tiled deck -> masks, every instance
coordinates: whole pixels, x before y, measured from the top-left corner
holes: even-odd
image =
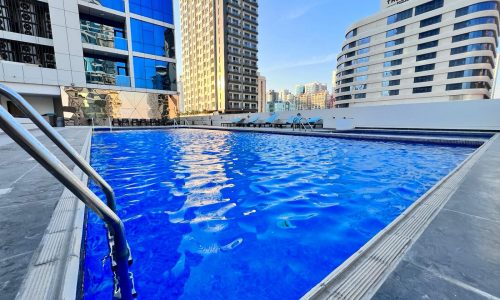
[[[30,261],[40,242],[49,223],[54,209],[63,191],[63,187],[59,182],[7,136],[0,133],[0,178],[0,299],[14,299],[27,271]],[[89,128],[66,128],[59,131],[79,153],[84,143],[85,137],[89,132]],[[71,169],[74,165],[60,150],[39,131],[31,131],[39,140]]]
[[[405,255],[402,260],[375,295],[374,299],[500,299],[500,139],[498,137],[467,174],[461,184],[444,207]]]

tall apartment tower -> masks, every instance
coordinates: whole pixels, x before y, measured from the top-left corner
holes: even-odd
[[[499,0],[490,1],[480,0],[409,0],[405,1],[381,0],[382,12],[357,22],[348,28],[340,55],[338,55],[335,90],[337,107],[440,101],[453,101],[475,99],[490,99],[495,79],[499,30]]]
[[[41,113],[54,113],[58,116],[64,116],[75,124],[86,125],[92,118],[96,124],[108,123],[110,118],[153,119],[168,117],[168,98],[176,94],[176,66],[172,0],[63,0],[0,0],[0,81],[23,95]],[[11,114],[22,117],[22,113],[8,100],[0,97],[0,104],[8,109]]]
[[[257,67],[258,5],[257,0],[181,0],[180,4],[183,62],[183,78],[184,112],[189,113],[211,113],[217,111],[221,113],[258,112],[258,80]]]

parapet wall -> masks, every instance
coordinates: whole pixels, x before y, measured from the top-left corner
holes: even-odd
[[[500,131],[500,100],[471,100],[467,101],[455,101],[409,104],[370,106],[362,106],[347,108],[278,112],[279,118],[285,120],[290,116],[299,113],[305,117],[322,117],[324,124],[324,128],[336,129],[337,119],[351,119],[355,127],[362,128],[389,128],[422,129],[470,130],[479,130]],[[261,114],[239,114],[184,117],[180,119],[194,125],[211,125],[218,126],[222,123],[227,122],[239,117],[250,117],[258,115],[264,120],[269,117],[271,113],[259,113]]]

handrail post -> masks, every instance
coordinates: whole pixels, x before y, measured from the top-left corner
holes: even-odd
[[[128,269],[128,259],[130,255],[125,235],[124,226],[120,218],[106,205],[86,186],[80,181],[78,177],[65,166],[60,160],[35,138],[21,125],[0,105],[0,128],[50,173],[78,198],[97,214],[108,226],[108,230],[112,232],[114,241],[114,245],[111,251],[117,265],[116,274],[120,291],[121,299],[129,300],[133,299],[133,285],[130,279]]]
[[[82,158],[76,150],[53,128],[46,121],[22,96],[12,89],[0,83],[0,94],[12,101],[24,114],[32,120],[34,124],[58,146],[69,158],[103,190],[107,200],[107,204],[115,213],[116,209],[116,205],[114,192],[111,187],[89,164],[86,160]],[[93,129],[93,119],[92,117],[92,131]]]

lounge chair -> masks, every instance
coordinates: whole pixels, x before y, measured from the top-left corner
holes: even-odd
[[[112,121],[112,126],[122,126],[122,121],[119,119],[113,118]]]
[[[264,123],[263,119],[262,121],[259,116],[255,116],[251,118],[245,123],[249,128],[251,126],[256,127],[257,125],[262,126],[260,125]]]
[[[316,126],[321,126],[323,125],[323,121],[322,118],[318,117],[311,117],[313,118],[308,118],[306,122],[304,123],[306,123],[314,128],[316,128]]]
[[[274,123],[279,119],[279,116],[277,114],[273,113],[270,117],[266,119],[262,124],[265,127],[270,126],[268,127],[273,127]]]
[[[221,126],[225,126],[229,127],[236,126],[242,122],[243,122],[244,118],[234,118],[229,121],[230,122],[225,122],[221,123]]]
[[[292,116],[290,116],[283,125],[288,126],[286,125],[290,125],[293,128],[298,127],[299,123],[300,123],[301,117],[296,115]]]
[[[121,123],[122,125],[120,126],[130,126],[130,120],[128,119],[121,119]]]
[[[249,127],[255,123],[259,118],[259,116],[253,116],[251,117],[244,122],[243,125],[244,127],[247,126]]]

